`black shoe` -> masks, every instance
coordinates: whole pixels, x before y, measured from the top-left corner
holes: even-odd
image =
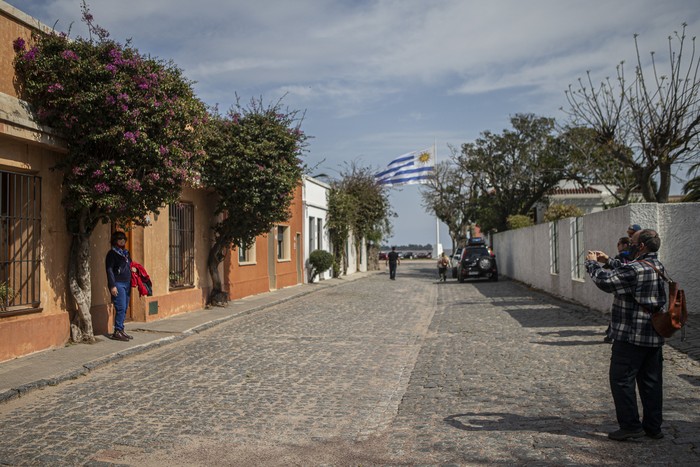
[[[646,433],[641,429],[636,431],[634,430],[619,429],[619,430],[612,432],[608,434],[608,438],[612,440],[620,441],[624,441],[628,439],[633,439],[643,437]]]
[[[651,434],[653,433],[646,432],[645,435],[650,438],[656,440],[664,438],[664,435],[662,431],[660,431],[656,433]]]
[[[116,331],[109,337],[114,340],[125,341],[129,341],[129,339],[128,337],[124,335],[122,331]]]
[[[125,331],[121,331],[121,334],[126,337],[126,338],[130,340],[134,338],[132,336],[127,334]]]

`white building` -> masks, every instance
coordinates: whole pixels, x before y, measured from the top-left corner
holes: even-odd
[[[548,192],[546,202],[540,202],[536,204],[536,223],[542,223],[544,219],[544,214],[549,206],[553,204],[572,205],[578,207],[585,214],[589,214],[601,211],[615,202],[615,198],[609,187],[602,185],[591,185],[584,187],[577,183],[572,181],[562,181]]]
[[[328,197],[329,185],[311,177],[303,176],[303,189],[302,193],[304,220],[304,237],[306,241],[304,248],[304,255],[305,275],[304,282],[307,283],[310,276],[311,270],[309,263],[309,256],[312,251],[317,250],[323,250],[331,252],[331,245],[327,229],[328,203]],[[328,270],[319,276],[314,280],[324,280],[332,277],[332,271]]]

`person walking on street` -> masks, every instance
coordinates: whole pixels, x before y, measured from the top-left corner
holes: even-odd
[[[395,250],[397,249],[393,246],[391,252],[387,255],[387,259],[385,263],[389,265],[390,279],[395,280],[397,265],[400,264],[400,259],[399,254]]]
[[[439,278],[442,282],[446,282],[447,274],[447,269],[450,263],[449,259],[444,252],[442,252],[437,264],[439,272]]]
[[[654,230],[646,229],[633,233],[630,245],[630,262],[611,269],[604,269],[600,264],[609,258],[601,251],[588,251],[585,264],[586,269],[596,286],[603,291],[614,294],[609,338],[613,339],[609,378],[619,429],[608,434],[609,439],[620,441],[646,436],[655,439],[662,439],[663,371],[662,347],[665,340],[652,327],[651,313],[662,311],[667,301],[664,282],[654,268],[664,274],[664,267],[656,255],[662,241]],[[635,384],[638,388],[643,408],[643,417],[640,423]]]
[[[111,237],[111,247],[106,256],[105,260],[108,285],[115,311],[114,332],[109,337],[114,340],[127,341],[133,338],[124,331],[124,323],[127,309],[129,304],[131,288],[131,259],[128,251],[125,247],[127,238],[125,233],[120,231],[115,231]]]

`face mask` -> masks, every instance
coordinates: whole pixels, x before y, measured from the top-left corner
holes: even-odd
[[[639,245],[634,245],[630,244],[629,247],[629,253],[631,258],[636,258],[639,251]]]

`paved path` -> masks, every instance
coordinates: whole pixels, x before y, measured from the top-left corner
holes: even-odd
[[[699,465],[700,457],[700,365],[672,348],[665,349],[666,438],[658,441],[646,439],[621,443],[609,441],[604,433],[616,427],[606,378],[610,347],[602,342],[603,318],[535,292],[511,281],[435,284],[434,270],[425,263],[402,263],[396,282],[381,274],[324,289],[224,323],[174,343],[106,365],[76,380],[29,393],[0,405],[0,465],[447,465]]]

